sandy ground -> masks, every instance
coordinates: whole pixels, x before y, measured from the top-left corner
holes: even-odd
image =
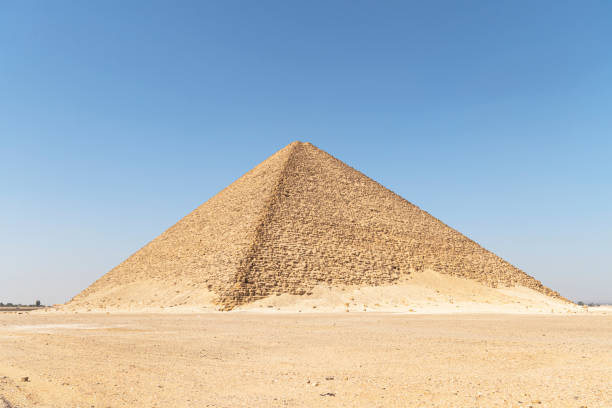
[[[612,315],[604,309],[575,315],[501,314],[473,314],[309,313],[265,313],[243,312],[187,314],[96,314],[4,313],[0,317],[0,407],[290,407],[436,407],[612,407]]]

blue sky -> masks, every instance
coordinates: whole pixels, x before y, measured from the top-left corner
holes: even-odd
[[[66,301],[182,217],[278,149],[295,140],[308,141],[340,158],[573,300],[612,301],[612,56],[612,3],[601,1],[478,1],[368,2],[312,1],[124,2],[6,1],[0,9],[0,301],[57,303]]]

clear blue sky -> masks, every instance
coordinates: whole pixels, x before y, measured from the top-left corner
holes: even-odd
[[[612,302],[612,2],[602,1],[397,1],[274,1],[163,1],[14,1],[0,4],[0,302],[64,302],[269,155],[294,140],[309,141],[350,164],[570,298]]]

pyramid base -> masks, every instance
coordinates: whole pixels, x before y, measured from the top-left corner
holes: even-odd
[[[547,296],[535,290],[519,286],[493,288],[472,280],[455,277],[427,270],[411,274],[396,284],[376,286],[337,286],[319,285],[312,290],[310,295],[293,295],[287,294],[273,295],[235,308],[234,311],[263,312],[293,312],[297,313],[330,312],[380,312],[413,313],[565,313],[581,312],[581,308],[564,300]],[[157,281],[140,281],[100,291],[83,298],[73,300],[57,310],[68,312],[167,312],[190,313],[212,312],[225,310],[218,302],[217,294],[200,287],[176,283],[172,285]]]
[[[573,303],[550,297],[532,289],[518,286],[493,288],[472,280],[458,278],[429,271],[419,273],[413,273],[411,278],[392,285],[370,286],[351,286],[337,287],[319,286],[313,289],[311,296],[301,296],[285,294],[270,297],[237,307],[236,311],[266,312],[266,311],[307,313],[326,312],[372,312],[395,313],[533,313],[577,313],[584,310]]]

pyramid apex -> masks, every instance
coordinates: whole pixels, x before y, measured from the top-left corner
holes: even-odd
[[[308,142],[304,142],[300,140],[295,140],[286,146],[286,147],[290,147],[301,146],[299,145],[313,147],[315,146],[312,143]]]

